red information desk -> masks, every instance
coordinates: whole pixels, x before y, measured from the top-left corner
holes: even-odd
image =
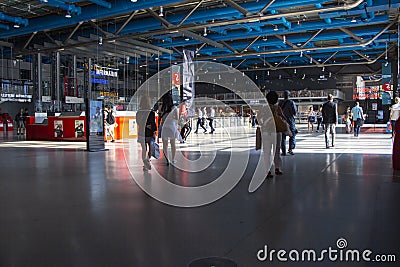
[[[85,116],[50,116],[41,123],[35,123],[35,117],[31,116],[27,118],[26,125],[26,140],[57,141],[55,140],[64,141],[86,141],[86,131],[85,133],[86,120]]]

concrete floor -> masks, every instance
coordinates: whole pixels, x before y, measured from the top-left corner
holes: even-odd
[[[108,152],[85,152],[83,143],[34,142],[23,141],[23,137],[0,134],[0,266],[187,266],[194,259],[213,256],[228,258],[242,266],[399,266],[400,228],[400,174],[392,172],[391,153],[391,140],[388,134],[374,133],[363,134],[357,139],[350,135],[339,134],[335,149],[325,150],[323,135],[302,130],[298,136],[296,155],[284,157],[284,175],[267,180],[253,194],[247,191],[260,152],[245,145],[233,153],[250,149],[250,161],[240,182],[225,197],[205,206],[194,208],[181,208],[164,204],[145,194],[132,178],[131,174],[146,175],[137,171],[141,166],[136,142],[119,142],[106,144]],[[256,255],[266,244],[269,250],[296,250],[313,249],[319,254],[323,249],[338,249],[337,242],[341,237],[347,241],[346,249],[371,250],[373,259],[377,254],[396,255],[397,263],[331,261],[326,255],[323,262],[280,262],[274,253],[273,261],[260,261]],[[210,139],[217,143],[216,158],[210,167],[201,172],[188,174],[165,164],[164,159],[152,160],[153,169],[148,174],[161,173],[168,180],[180,185],[192,186],[206,184],[214,179],[213,175],[223,172],[227,161],[222,136],[216,135],[191,135],[187,143],[178,147],[188,155],[196,158],[198,152],[192,144]],[[249,137],[254,139],[254,129],[246,129]]]

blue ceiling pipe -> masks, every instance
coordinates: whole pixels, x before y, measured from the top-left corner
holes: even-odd
[[[2,20],[14,23],[15,24],[26,26],[29,24],[28,19],[26,19],[19,17],[10,16],[5,14],[1,12],[0,13],[0,20]]]
[[[87,0],[93,3],[103,7],[106,8],[111,8],[112,5],[109,2],[101,0]],[[81,2],[81,0],[66,0],[63,2],[67,2],[74,3]]]
[[[67,4],[63,1],[57,0],[39,0],[40,3],[45,4],[49,6],[60,8],[70,12],[72,14],[78,15],[81,14],[81,8],[74,5]]]
[[[165,5],[182,2],[181,0],[164,0],[140,1],[134,3],[129,0],[119,0],[109,9],[100,7],[91,5],[92,6],[83,7],[80,16],[74,16],[67,20],[63,19],[57,15],[51,15],[30,20],[30,25],[26,27],[16,30],[10,29],[12,30],[0,34],[0,39],[23,35],[61,27],[69,26],[77,24],[78,22],[109,17],[130,13],[136,10],[144,9],[153,7],[157,7],[161,5]],[[55,0],[48,0],[49,2]]]
[[[324,18],[324,20],[327,24],[331,24],[332,22],[330,18]],[[315,6],[320,9],[323,8],[322,4],[316,4]]]
[[[3,29],[8,30],[11,28],[7,25],[3,24],[0,23],[0,28]]]
[[[207,36],[208,37],[215,41],[219,41],[223,40],[228,41],[231,39],[243,38],[244,36],[247,38],[254,38],[258,36],[268,36],[272,35],[277,34],[281,35],[287,33],[287,34],[291,33],[296,32],[295,30],[298,26],[298,30],[305,33],[303,37],[295,37],[295,39],[289,39],[293,42],[299,42],[304,41],[308,38],[310,34],[306,34],[307,31],[311,30],[315,30],[321,28],[325,26],[326,29],[334,29],[339,27],[343,27],[354,24],[344,21],[336,21],[329,25],[325,25],[323,22],[311,23],[304,23],[300,26],[294,25],[292,31],[284,30],[279,29],[278,31],[274,31],[269,29],[261,32],[254,32],[246,33],[242,31],[232,32],[227,36],[218,35],[214,34]],[[173,46],[184,46],[200,44],[195,40],[185,41],[175,41]],[[382,23],[387,22],[388,18],[386,15],[377,17],[374,21],[376,23]],[[321,36],[327,36],[327,40],[332,39],[336,37],[329,34],[327,35],[322,33],[313,40],[320,40]],[[354,34],[366,34],[370,32],[362,29],[354,29]],[[169,43],[161,42],[156,45],[163,47],[170,47],[171,45]],[[337,37],[349,37],[342,32],[339,32]],[[359,22],[358,25],[366,24],[366,22]]]

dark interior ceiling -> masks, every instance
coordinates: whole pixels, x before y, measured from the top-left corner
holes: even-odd
[[[0,44],[3,58],[22,57],[29,59],[39,52],[44,55],[59,51],[63,55],[75,55],[79,58],[90,57],[110,63],[121,62],[145,66],[154,71],[182,60],[182,49],[194,50],[198,60],[214,60],[244,70],[284,70],[306,68],[329,68],[337,72],[345,66],[358,66],[362,73],[377,74],[382,62],[397,58],[398,28],[400,0],[239,0],[203,0],[189,1],[167,0],[163,1],[151,0],[116,0],[112,1],[98,0],[87,1],[73,0],[68,1],[60,0],[19,0],[15,1],[0,1]]]

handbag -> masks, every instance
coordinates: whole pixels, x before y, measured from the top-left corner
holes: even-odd
[[[287,120],[285,120],[275,112],[273,112],[273,115],[276,128],[276,132],[287,132],[288,130],[288,125],[286,121]]]
[[[256,132],[256,150],[260,150],[262,145],[262,143],[261,128],[259,127],[257,127]]]
[[[159,159],[160,155],[160,149],[158,143],[154,142],[153,143],[152,155],[155,159]]]

